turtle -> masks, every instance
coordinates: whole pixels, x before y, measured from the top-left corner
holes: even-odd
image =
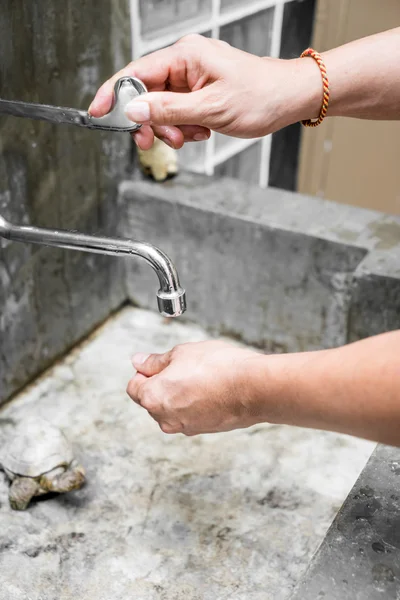
[[[156,181],[159,182],[165,181],[167,178],[175,176],[178,172],[178,167],[177,152],[159,139],[155,138],[153,146],[149,150],[145,151],[138,148],[138,156],[141,169],[145,175],[150,176]]]
[[[74,459],[71,447],[63,432],[59,428],[40,417],[31,417],[20,422],[0,452],[0,469],[4,471],[11,483],[9,491],[9,500],[12,510],[25,510],[34,496],[38,496],[52,492],[61,493],[67,492],[81,488],[85,480],[85,472],[83,467]]]

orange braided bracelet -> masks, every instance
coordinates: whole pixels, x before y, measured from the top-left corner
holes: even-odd
[[[317,63],[321,72],[323,84],[323,100],[321,110],[319,116],[317,120],[313,121],[310,119],[300,121],[304,126],[309,127],[316,127],[321,124],[326,116],[328,108],[330,95],[329,84],[325,65],[320,54],[311,48],[307,48],[301,55],[301,58],[306,57],[312,57]]]

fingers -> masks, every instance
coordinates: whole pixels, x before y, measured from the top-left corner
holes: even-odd
[[[127,388],[127,393],[134,402],[146,410],[149,414],[159,425],[161,430],[165,433],[170,434],[182,433],[184,428],[182,422],[167,415],[159,393],[149,385],[150,379],[140,373],[137,373],[130,381]]]
[[[210,105],[209,91],[206,87],[199,90],[188,93],[164,92],[154,92],[142,95],[129,102],[126,107],[125,112],[128,118],[137,123],[149,125],[189,125],[195,123],[204,127],[209,127],[209,123],[214,107]]]
[[[136,133],[132,134],[132,138],[141,150],[149,150],[152,146],[154,142],[154,134],[153,129],[149,126],[143,125]]]
[[[178,127],[183,134],[184,138],[184,142],[201,141],[206,141],[210,138],[211,132],[209,128],[197,125],[179,125]]]
[[[139,78],[146,86],[149,91],[164,91],[168,85],[169,89],[185,92],[195,88],[206,75],[199,69],[204,51],[204,45],[213,43],[208,39],[196,34],[191,34],[183,38],[173,45],[144,56],[129,64],[104,83],[99,89],[88,111],[94,116],[101,117],[109,111],[112,103],[114,85],[119,78],[126,76],[133,76]]]
[[[175,149],[180,149],[184,143],[189,142],[204,141],[208,140],[211,134],[210,130],[204,127],[193,125],[182,125],[178,127],[174,126],[155,126],[152,128],[144,124],[141,129],[131,135],[141,150],[148,150],[152,147],[154,140],[154,135],[171,147]]]
[[[152,146],[154,142],[154,136],[155,136],[172,148],[177,149],[181,148],[186,140],[184,134],[180,128],[172,126],[162,126],[152,127],[144,125],[141,129],[134,133],[132,136],[135,142],[141,150],[149,150]]]
[[[157,422],[164,433],[180,433],[183,429],[183,425],[180,421],[168,414],[165,403],[165,393],[162,386],[158,385],[157,378],[151,380],[151,377],[160,373],[170,364],[172,357],[172,351],[162,354],[153,354],[149,355],[138,353],[132,359],[132,363],[137,372],[135,376],[130,380],[127,388],[127,392],[131,399],[145,409],[153,419]]]
[[[115,74],[100,87],[89,109],[90,114],[96,117],[100,117],[106,114],[110,110],[113,99],[113,92],[116,81],[122,77],[127,76],[133,76],[139,78],[146,86],[150,91],[163,90],[168,79],[170,68],[174,60],[174,56],[173,47],[168,47],[141,58],[136,61],[130,63],[126,67]]]
[[[142,394],[142,389],[143,383],[147,381],[147,377],[137,372],[136,374],[129,382],[126,390],[131,399],[137,404],[141,405],[140,399]]]
[[[110,111],[114,97],[114,87],[117,80],[124,76],[133,75],[133,73],[128,72],[131,68],[132,63],[118,72],[101,86],[97,92],[88,110],[91,115],[97,118],[105,115]]]
[[[163,354],[150,354],[152,355],[136,354],[132,359],[133,365],[137,372],[147,377],[151,377],[154,375],[158,374],[166,368],[170,364],[171,358],[171,351]]]
[[[196,125],[182,125],[178,126],[153,126],[154,134],[162,141],[171,147],[179,150],[184,144],[185,142],[202,141],[208,140],[211,134],[210,129]]]

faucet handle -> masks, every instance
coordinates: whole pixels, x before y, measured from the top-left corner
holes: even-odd
[[[168,317],[174,317],[182,315],[186,310],[186,293],[184,289],[178,286],[178,289],[168,292],[163,291],[160,289],[157,294],[157,298],[159,311],[163,316]]]
[[[89,114],[87,128],[113,131],[126,131],[133,132],[139,130],[141,125],[133,122],[125,115],[125,108],[130,101],[140,95],[147,93],[147,89],[142,81],[134,77],[126,77],[119,78],[114,87],[114,100],[113,105],[109,113],[101,117],[94,117]]]

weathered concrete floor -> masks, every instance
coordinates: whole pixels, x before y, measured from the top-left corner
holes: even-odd
[[[373,444],[341,435],[268,425],[231,433],[191,438],[164,435],[146,413],[128,399],[124,391],[132,370],[129,359],[134,351],[163,351],[180,342],[207,339],[202,329],[175,321],[167,323],[153,313],[127,308],[0,412],[0,442],[20,417],[36,412],[62,427],[73,443],[79,458],[88,470],[88,484],[80,491],[33,503],[28,511],[19,514],[8,507],[6,479],[0,474],[0,600],[193,600],[280,600],[287,599],[372,450]]]

